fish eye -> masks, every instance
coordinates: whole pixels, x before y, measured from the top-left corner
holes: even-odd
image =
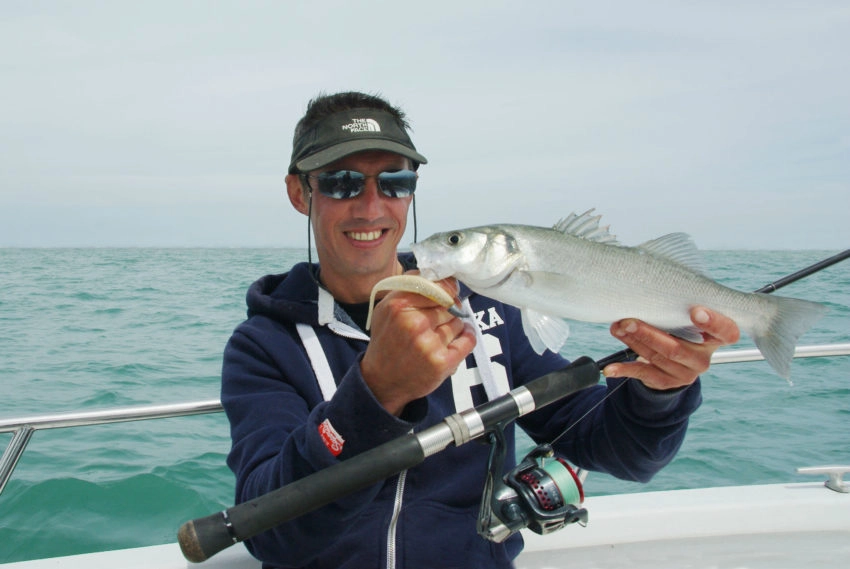
[[[454,232],[449,235],[447,239],[448,244],[454,246],[459,244],[462,240],[462,236],[459,232]]]

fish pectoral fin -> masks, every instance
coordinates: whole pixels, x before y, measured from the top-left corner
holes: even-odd
[[[574,281],[568,273],[560,273],[548,271],[535,271],[523,270],[521,273],[524,283],[530,288],[534,284],[539,289],[548,288],[546,289],[563,290],[566,286]]]
[[[542,354],[547,348],[553,352],[558,353],[568,338],[570,331],[568,323],[560,318],[547,315],[528,308],[522,308],[521,313],[523,329],[532,347],[537,354]]]

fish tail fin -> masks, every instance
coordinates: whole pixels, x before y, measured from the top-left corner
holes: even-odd
[[[806,300],[777,296],[769,296],[771,302],[777,311],[764,328],[758,332],[753,333],[753,339],[756,345],[771,367],[782,377],[790,383],[790,369],[798,338],[810,328],[820,318],[824,315],[827,309],[824,305]]]

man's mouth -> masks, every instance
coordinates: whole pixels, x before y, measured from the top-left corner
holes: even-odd
[[[357,241],[372,241],[376,240],[381,237],[383,231],[379,230],[372,230],[374,231],[351,232],[346,233],[352,240]]]

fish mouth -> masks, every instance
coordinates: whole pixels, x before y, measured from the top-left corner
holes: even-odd
[[[422,277],[432,281],[437,281],[452,276],[453,272],[449,269],[433,264],[426,250],[417,243],[413,243],[410,247],[416,259],[417,265]]]
[[[420,268],[420,276],[426,279],[433,281],[438,281],[451,275],[442,275],[433,268]]]

